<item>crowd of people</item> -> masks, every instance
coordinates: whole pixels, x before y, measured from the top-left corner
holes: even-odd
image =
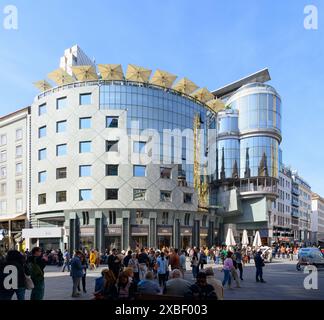
[[[0,299],[11,299],[16,294],[17,300],[24,300],[26,290],[31,290],[30,300],[42,300],[44,296],[44,270],[47,265],[57,265],[62,272],[69,271],[72,279],[72,297],[76,298],[87,292],[86,283],[87,270],[94,270],[104,263],[108,266],[102,270],[100,278],[96,279],[94,297],[96,299],[121,300],[132,300],[139,296],[152,295],[166,295],[191,299],[216,299],[223,300],[225,287],[231,289],[234,282],[239,289],[243,280],[244,265],[249,263],[253,258],[256,270],[255,278],[256,282],[266,283],[263,277],[264,257],[261,250],[252,250],[251,246],[245,248],[221,246],[214,246],[210,248],[204,247],[200,248],[194,247],[183,250],[165,247],[160,250],[156,250],[152,248],[144,248],[118,252],[117,248],[102,254],[96,249],[86,250],[76,250],[71,258],[69,251],[54,250],[44,251],[38,247],[34,247],[31,252],[27,251],[23,254],[15,250],[9,250],[5,259],[0,259],[1,271],[7,265],[13,265],[17,267],[18,273],[18,288],[9,290],[3,287],[3,281],[1,281],[0,294]],[[298,253],[296,248],[284,246],[275,246],[272,251],[275,256],[288,257]],[[216,278],[213,267],[215,263],[223,274],[222,282]],[[189,264],[194,282],[184,279]]]

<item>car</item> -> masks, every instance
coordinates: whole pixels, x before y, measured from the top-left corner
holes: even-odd
[[[298,261],[296,267],[297,270],[300,271],[306,266],[311,265],[316,266],[314,267],[320,268],[324,267],[324,256],[320,249],[313,247],[308,247],[304,248],[300,248],[298,252]]]

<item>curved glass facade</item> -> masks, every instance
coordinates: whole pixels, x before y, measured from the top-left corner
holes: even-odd
[[[227,111],[220,112],[217,117],[218,125],[217,131],[219,135],[231,133],[232,134],[237,134],[239,133],[238,120],[238,112],[233,110],[225,110]]]
[[[182,131],[186,129],[193,129],[195,116],[198,115],[200,119],[201,130],[207,128],[206,116],[208,111],[204,106],[198,103],[172,91],[168,91],[154,87],[128,83],[118,84],[108,82],[100,86],[100,109],[110,109],[127,110],[127,127],[130,134],[131,127],[131,121],[138,121],[140,130],[151,129],[157,130],[160,134],[160,145],[155,147],[159,148],[159,152],[162,162],[163,156],[163,146],[162,142],[164,129],[171,129],[169,130],[179,129]],[[187,148],[192,155],[194,151],[194,142],[192,137],[188,139],[182,138],[182,146],[181,150],[175,150],[174,145],[168,147],[181,154],[182,156],[181,174],[185,174],[188,185],[192,186],[194,178],[193,169],[193,164],[187,164],[186,159]],[[207,149],[204,141],[204,146],[199,148],[202,153]]]
[[[229,107],[239,111],[239,127],[240,131],[243,131],[251,129],[272,129],[276,130],[281,131],[281,100],[272,90],[267,93],[262,92],[258,93],[254,93],[243,95],[239,95],[239,93],[244,93],[241,89],[236,93],[239,97],[230,103]],[[249,87],[245,88],[248,89]]]
[[[273,138],[265,136],[256,136],[254,137],[245,138],[240,141],[240,177],[244,178],[260,176],[268,176],[278,178],[278,156],[279,144],[277,140]]]
[[[218,177],[222,179],[233,178],[239,178],[240,154],[240,145],[238,139],[224,139],[217,142],[218,149]]]
[[[278,178],[279,172],[279,145],[281,138],[281,100],[275,89],[268,85],[260,83],[252,83],[242,87],[231,96],[227,103],[227,110],[218,113],[217,118],[217,158],[218,168],[217,172],[219,180],[234,178],[269,177]]]

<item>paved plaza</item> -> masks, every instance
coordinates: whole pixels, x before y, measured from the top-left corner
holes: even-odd
[[[264,279],[268,282],[264,283],[255,283],[255,268],[253,262],[245,266],[243,275],[244,281],[241,282],[241,288],[236,288],[234,283],[233,289],[225,288],[225,300],[295,300],[304,299],[315,300],[324,299],[324,270],[319,270],[318,275],[318,290],[306,290],[303,285],[304,280],[307,275],[300,271],[296,270],[296,261],[281,260],[277,259],[271,263],[267,263],[264,269]],[[54,266],[48,266],[45,270],[45,300],[88,300],[93,298],[95,279],[100,276],[101,270],[107,266],[103,266],[94,271],[88,271],[87,278],[87,293],[83,294],[78,298],[71,298],[72,280],[68,272],[61,272],[61,268]],[[223,274],[219,265],[208,264],[213,267],[217,278],[223,280]],[[191,271],[186,271],[185,278],[190,281],[193,281]],[[26,298],[29,299],[30,291],[27,291]],[[188,262],[187,269],[191,270]]]

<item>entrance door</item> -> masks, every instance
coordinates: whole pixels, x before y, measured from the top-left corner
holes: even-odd
[[[171,236],[158,236],[158,245],[159,249],[162,249],[164,247],[170,247],[171,243]]]
[[[106,236],[105,239],[105,249],[108,249],[109,251],[115,248],[119,250],[121,249],[121,237],[119,236]]]
[[[140,247],[138,248],[147,247],[148,240],[147,242],[148,237],[146,236],[132,236],[132,240],[133,248]]]
[[[182,249],[188,249],[186,248],[191,247],[191,236],[181,236],[181,243]]]

